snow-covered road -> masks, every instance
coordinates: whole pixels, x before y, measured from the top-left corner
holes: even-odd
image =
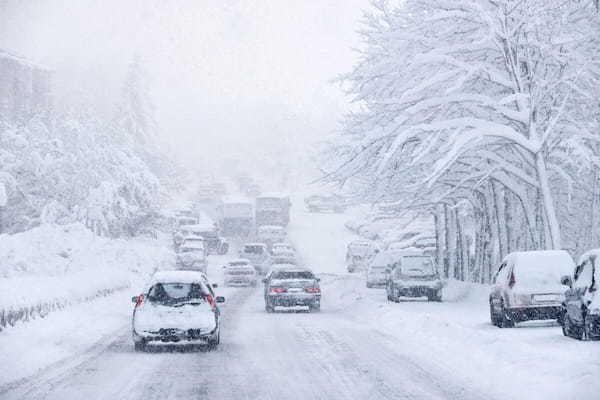
[[[289,233],[305,260],[322,278],[323,303],[321,313],[265,313],[261,288],[219,289],[228,299],[223,308],[222,342],[218,349],[210,352],[199,350],[170,352],[160,348],[150,353],[134,353],[130,337],[128,311],[114,310],[122,319],[120,328],[77,356],[52,365],[31,377],[0,387],[0,399],[184,399],[199,398],[226,399],[499,399],[564,399],[599,394],[600,350],[595,343],[583,343],[563,338],[558,327],[551,324],[530,325],[511,330],[496,329],[488,323],[485,304],[485,288],[455,285],[450,286],[445,303],[410,302],[388,303],[382,290],[366,290],[362,276],[344,273],[344,246],[351,236],[343,227],[344,215],[310,214],[296,211]],[[223,260],[218,258],[211,266],[210,276],[220,276]],[[111,302],[111,306],[124,307],[125,302]]]

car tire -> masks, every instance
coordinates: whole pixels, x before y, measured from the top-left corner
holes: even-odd
[[[208,348],[209,350],[213,350],[217,348],[220,343],[220,331],[219,329],[215,338],[209,340],[208,343]]]
[[[309,312],[320,312],[320,304],[313,304],[309,306]]]
[[[502,328],[513,328],[515,325],[514,321],[510,319],[506,310],[503,303],[502,302],[501,309],[500,322],[499,327]]]
[[[571,323],[570,319],[566,313],[565,314],[563,318],[562,328],[562,332],[565,337],[574,337],[572,333],[571,332]]]
[[[137,352],[145,352],[146,350],[146,344],[145,340],[142,339],[142,340],[135,342],[134,343],[134,350]]]
[[[267,313],[273,313],[274,311],[274,307],[273,307],[268,303],[265,304],[265,309]]]
[[[370,285],[372,284],[366,283],[366,287],[368,288],[372,288],[374,286]]]

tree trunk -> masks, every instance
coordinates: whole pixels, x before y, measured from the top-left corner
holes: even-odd
[[[545,219],[548,224],[549,238],[548,244],[551,249],[561,249],[561,235],[560,228],[554,205],[554,202],[550,188],[545,160],[544,161],[542,153],[538,153],[535,157],[537,174],[540,186],[540,190],[542,198],[542,202]]]

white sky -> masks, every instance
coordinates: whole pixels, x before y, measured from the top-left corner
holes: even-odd
[[[350,69],[356,56],[350,48],[359,46],[358,22],[369,0],[131,0],[0,0],[0,47],[15,51],[57,69],[57,89],[69,92],[86,86],[99,100],[99,111],[112,108],[124,68],[136,51],[143,57],[152,80],[152,92],[163,137],[180,151],[181,157],[189,160],[230,154],[255,159],[296,148],[330,133],[346,107],[347,100],[330,80]]]

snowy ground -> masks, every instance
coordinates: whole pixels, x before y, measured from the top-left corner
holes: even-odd
[[[215,351],[134,353],[130,337],[131,293],[120,293],[93,302],[54,313],[45,318],[0,333],[0,365],[9,366],[1,373],[0,399],[147,399],[186,398],[243,399],[541,399],[595,398],[600,391],[600,348],[597,343],[583,342],[563,338],[559,327],[551,324],[525,324],[509,331],[491,327],[488,320],[485,288],[450,283],[444,303],[413,302],[387,303],[383,290],[365,288],[363,276],[346,274],[344,267],[344,245],[352,236],[343,227],[346,216],[331,214],[310,214],[296,210],[289,233],[305,260],[322,278],[323,303],[321,313],[265,313],[261,288],[217,289],[228,298],[223,308],[222,345]],[[218,283],[222,282],[222,265],[227,257],[212,257],[209,273]],[[48,368],[35,372],[35,366]]]

